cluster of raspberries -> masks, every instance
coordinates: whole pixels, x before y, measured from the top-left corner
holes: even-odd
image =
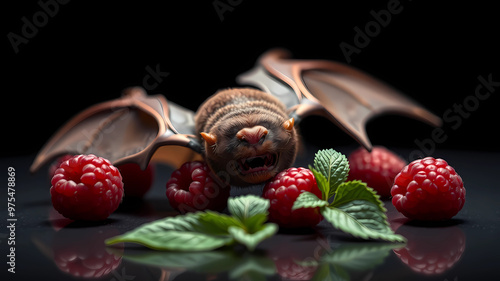
[[[361,147],[349,155],[350,170],[348,180],[361,180],[376,191],[381,197],[386,198],[392,197],[392,202],[397,210],[409,218],[421,220],[439,220],[448,219],[456,215],[464,205],[465,199],[465,191],[462,180],[452,167],[443,160],[430,157],[413,161],[407,165],[405,161],[391,151],[383,147],[375,146],[370,153]],[[292,167],[279,173],[264,186],[262,197],[270,200],[269,220],[278,224],[282,227],[309,227],[317,224],[323,219],[316,208],[292,209],[293,204],[301,192],[310,192],[321,198],[321,192],[318,188],[313,174],[309,169]],[[211,176],[209,168],[202,162],[191,162],[185,164],[173,173],[167,184],[167,196],[172,206],[182,212],[189,210],[202,210],[206,209],[219,210],[224,209],[229,193],[229,187],[218,185],[215,178]]]
[[[461,178],[445,160],[429,157],[417,160],[407,165],[400,157],[384,147],[374,147],[371,153],[361,148],[349,155],[350,170],[348,180],[361,180],[376,191],[382,197],[392,197],[392,202],[396,209],[408,218],[422,220],[440,220],[452,218],[461,210],[465,201],[465,189]],[[149,189],[153,181],[153,170],[151,166],[143,172],[134,164],[123,165],[116,168],[106,159],[92,155],[65,156],[51,169],[52,177],[50,191],[54,208],[65,217],[76,220],[104,220],[117,209],[124,195],[130,197],[142,197]],[[171,206],[182,213],[208,209],[222,211],[226,206],[230,193],[230,186],[220,183],[203,161],[187,162],[173,172],[166,185],[166,194]],[[266,184],[263,190],[262,197],[270,200],[269,219],[283,227],[310,227],[319,223],[323,218],[316,208],[292,209],[293,204],[301,192],[310,192],[321,198],[321,192],[311,171],[305,168],[290,168],[278,174]]]

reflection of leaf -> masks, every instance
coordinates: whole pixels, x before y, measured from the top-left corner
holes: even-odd
[[[399,244],[387,243],[371,243],[369,244],[363,243],[357,244],[346,244],[342,245],[333,251],[323,256],[323,261],[327,263],[338,265],[348,270],[355,271],[361,271],[373,268],[382,263],[388,255],[391,249],[397,248]]]
[[[330,272],[329,265],[325,263],[326,264],[323,264],[318,268],[317,269],[314,276],[313,275],[312,281],[326,281],[331,280],[330,277]]]
[[[400,247],[402,244],[386,243],[359,243],[353,244],[344,244],[325,254],[320,261],[321,266],[318,269],[313,279],[314,281],[327,280],[350,280],[350,273],[360,272],[372,269],[383,263],[385,259],[389,254],[390,250]]]
[[[266,280],[266,276],[270,276],[276,273],[276,269],[273,260],[266,256],[261,256],[253,254],[245,254],[239,261],[237,266],[230,270],[229,277],[236,280],[250,280],[255,281],[262,280]]]
[[[142,265],[153,266],[161,268],[178,269],[184,269],[202,272],[218,272],[226,270],[234,266],[235,254],[231,251],[217,251],[195,252],[175,252],[153,251],[147,251],[142,254],[126,254],[122,257],[126,259]]]
[[[143,265],[161,268],[165,268],[169,270],[183,269],[201,273],[209,273],[216,274],[224,272],[229,272],[230,279],[243,280],[265,280],[266,276],[270,276],[276,273],[274,262],[269,257],[248,252],[238,253],[233,250],[217,250],[205,252],[175,252],[153,251],[147,251],[142,254],[125,254],[122,258]]]
[[[346,281],[350,280],[350,276],[348,272],[346,272],[343,268],[338,266],[325,263],[320,266],[316,272],[312,279],[312,281]]]

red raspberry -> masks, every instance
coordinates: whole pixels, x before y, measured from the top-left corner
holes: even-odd
[[[465,202],[465,196],[466,192],[461,178],[447,162],[442,159],[436,159],[428,156],[427,158],[416,160],[404,167],[400,173],[396,176],[394,184],[391,191],[393,197],[392,202],[396,209],[408,218],[422,220],[440,220],[449,219],[456,215],[462,208]]]
[[[52,185],[50,191],[53,205],[55,209],[65,217],[75,220],[101,220],[105,219],[118,208],[123,196],[123,187],[122,178],[117,168],[112,165],[109,161],[103,158],[91,154],[89,155],[77,155],[63,162],[56,171],[51,181]]]
[[[166,185],[167,187],[166,194],[171,206],[182,213],[208,209],[212,210],[221,211],[227,206],[227,201],[230,194],[230,186],[220,186],[210,174],[210,169],[204,162],[198,161],[184,163],[180,168],[174,171]]]
[[[150,164],[144,171],[140,169],[139,165],[132,163],[127,163],[129,164],[124,164],[117,167],[118,168],[123,179],[125,197],[129,197],[140,198],[144,196],[148,192],[152,185],[154,178],[154,166]]]
[[[360,180],[366,183],[370,187],[377,191],[377,194],[383,197],[389,197],[391,194],[391,189],[395,177],[407,163],[395,154],[384,147],[379,146],[375,146],[370,153],[365,148],[360,148],[350,154],[348,158],[350,169],[348,180]]]
[[[48,170],[49,178],[52,179],[52,178],[55,174],[55,172],[63,162],[73,157],[75,155],[67,154],[56,159],[50,166]]]
[[[270,199],[269,220],[278,224],[279,226],[291,228],[300,227],[312,227],[318,224],[323,218],[319,212],[319,208],[303,208],[292,211],[292,206],[299,195],[305,191],[310,192],[321,198],[322,196],[321,192],[317,186],[316,180],[312,172],[308,169],[300,167],[301,168],[290,168],[277,174],[273,179],[266,184],[263,190],[263,198]]]

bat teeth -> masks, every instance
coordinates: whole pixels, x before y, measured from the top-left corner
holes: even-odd
[[[268,153],[266,154],[260,155],[252,157],[243,158],[239,160],[240,167],[240,171],[244,174],[248,174],[257,172],[266,171],[273,169],[278,161],[278,155],[273,153]]]

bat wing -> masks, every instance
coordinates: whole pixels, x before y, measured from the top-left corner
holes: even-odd
[[[254,69],[238,77],[238,82],[254,85],[276,96],[281,97],[272,91],[278,90],[280,94],[287,92],[288,98],[285,103],[291,110],[291,115],[299,119],[312,114],[325,116],[349,134],[367,149],[371,150],[372,146],[365,129],[366,123],[375,116],[386,113],[395,113],[405,115],[417,119],[435,126],[440,126],[442,122],[440,118],[425,109],[393,88],[358,70],[346,65],[336,62],[321,60],[303,60],[291,59],[289,52],[277,48],[262,55]]]
[[[201,148],[194,137],[194,113],[168,101],[162,95],[148,96],[142,88],[134,87],[125,90],[121,98],[95,105],[85,110],[70,120],[54,134],[37,155],[30,169],[31,172],[36,172],[40,167],[59,156],[66,154],[94,154],[107,159],[116,165],[127,163],[137,163],[142,169],[146,168],[151,158],[177,166],[196,157]]]

